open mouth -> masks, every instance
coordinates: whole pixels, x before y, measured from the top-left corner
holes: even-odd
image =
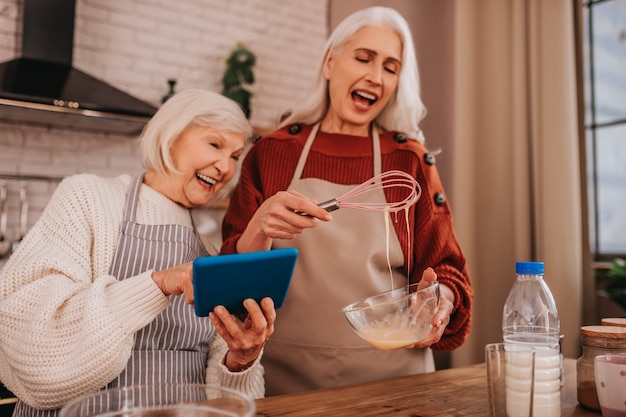
[[[376,95],[363,91],[357,90],[352,92],[352,97],[355,102],[358,106],[363,107],[363,108],[372,106],[378,99]]]
[[[200,182],[201,183],[208,188],[210,188],[216,184],[218,180],[215,180],[205,175],[199,173],[195,173],[197,178]]]

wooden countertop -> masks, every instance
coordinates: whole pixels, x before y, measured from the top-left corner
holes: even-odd
[[[355,416],[364,417],[377,416],[428,417],[463,416],[488,416],[486,377],[485,364],[479,364],[467,367],[444,370],[436,372],[342,387],[265,398],[256,400],[257,410],[256,417],[272,417],[287,416],[344,417]],[[601,416],[599,412],[588,411],[578,405],[576,395],[576,359],[566,359],[564,386],[561,391],[562,409],[562,417],[577,416]]]

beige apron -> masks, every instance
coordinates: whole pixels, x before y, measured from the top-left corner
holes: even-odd
[[[399,287],[406,284],[407,277],[402,271],[404,259],[398,238],[392,226],[387,233],[383,213],[344,208],[333,212],[333,220],[327,223],[321,222],[315,229],[308,229],[292,240],[274,240],[273,248],[292,246],[299,250],[299,256],[290,288],[285,303],[278,311],[275,333],[266,346],[263,358],[265,368],[266,392],[268,396],[321,388],[325,388],[412,374],[435,371],[431,349],[401,349],[386,351],[376,349],[360,339],[352,330],[341,311],[344,306],[356,301],[391,289]],[[312,129],[301,155],[289,188],[321,202],[341,196],[359,184],[342,185],[315,178],[302,179],[301,175],[311,147],[319,128],[319,124]],[[373,128],[374,175],[381,173],[381,155],[378,131]],[[386,202],[384,193],[382,189],[361,198],[370,202]],[[393,272],[390,276],[387,250]]]

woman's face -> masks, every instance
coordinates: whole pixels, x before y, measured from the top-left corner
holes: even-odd
[[[336,132],[365,136],[369,134],[369,125],[384,108],[396,90],[401,69],[402,43],[399,35],[391,28],[380,26],[370,26],[359,29],[343,46],[337,53],[328,57],[323,68],[324,75],[329,82],[330,107],[324,118],[322,126],[325,131]]]
[[[224,187],[234,176],[237,162],[243,151],[245,138],[243,134],[217,130],[209,127],[193,125],[187,128],[173,143],[171,150],[171,156],[174,167],[181,173],[170,175],[157,181],[152,181],[151,186],[174,201],[186,207],[198,207],[210,201],[216,193]]]

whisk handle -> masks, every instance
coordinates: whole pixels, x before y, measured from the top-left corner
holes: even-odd
[[[339,205],[338,201],[336,199],[332,199],[318,204],[318,206],[324,209],[328,212],[331,212],[336,210],[340,208]]]
[[[334,211],[340,208],[339,205],[338,201],[336,199],[332,199],[318,204],[318,206],[324,209],[328,212]],[[309,216],[310,218],[310,214],[304,212],[296,211],[296,213],[297,213],[304,216]]]

